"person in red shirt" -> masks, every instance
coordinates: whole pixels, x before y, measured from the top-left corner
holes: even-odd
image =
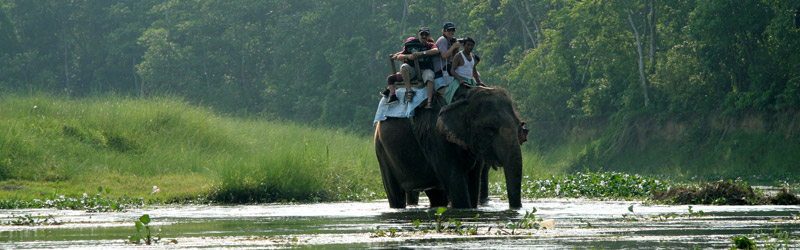
[[[386,105],[397,103],[398,99],[395,93],[395,83],[401,81],[405,82],[407,87],[406,102],[411,100],[414,92],[410,89],[409,81],[417,75],[414,65],[411,64],[416,57],[418,60],[423,82],[426,84],[428,96],[426,108],[430,108],[433,95],[433,80],[434,76],[433,69],[432,56],[438,55],[439,51],[434,43],[430,41],[430,31],[426,26],[419,30],[417,37],[409,37],[405,42],[403,51],[398,52],[392,55],[393,59],[404,61],[401,67],[401,72],[387,76],[387,80],[388,88],[381,94],[390,98]]]

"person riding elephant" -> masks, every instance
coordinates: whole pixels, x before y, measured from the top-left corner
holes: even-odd
[[[518,117],[508,92],[501,88],[474,87],[468,90],[462,99],[444,107],[444,97],[436,95],[432,109],[418,109],[414,119],[391,118],[378,122],[375,133],[375,148],[387,197],[391,208],[404,208],[421,191],[425,191],[429,198],[431,206],[445,206],[449,204],[455,208],[476,208],[478,204],[482,171],[489,166],[504,166],[510,208],[521,208],[521,191],[522,159],[520,145],[520,133],[523,124]]]

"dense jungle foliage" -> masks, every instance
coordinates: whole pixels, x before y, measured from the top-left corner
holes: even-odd
[[[446,20],[457,24],[456,36],[476,38],[476,52],[483,58],[478,68],[487,84],[508,88],[514,95],[522,118],[530,122],[532,145],[544,151],[574,139],[586,145],[573,164],[577,168],[601,168],[625,158],[630,149],[649,152],[660,165],[686,165],[683,161],[657,151],[681,152],[680,159],[697,159],[697,148],[710,148],[711,154],[734,164],[769,164],[780,167],[799,164],[785,154],[800,152],[800,112],[800,0],[697,1],[693,0],[659,1],[575,1],[561,0],[417,1],[205,0],[85,0],[63,1],[31,0],[0,0],[0,92],[34,93],[46,92],[78,97],[108,92],[137,97],[176,95],[223,113],[264,117],[347,129],[369,135],[375,108],[390,71],[388,54],[398,51],[404,38],[413,35],[422,26],[432,27],[435,38]],[[751,149],[761,145],[774,145],[760,153]],[[653,145],[668,145],[664,149],[645,151]]]

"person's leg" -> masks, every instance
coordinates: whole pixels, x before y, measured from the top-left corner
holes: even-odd
[[[395,83],[401,81],[401,74],[397,73],[399,74],[393,74],[388,76],[387,79],[387,88],[389,92],[388,99],[386,105],[390,105],[395,103],[399,100],[398,99],[395,92],[396,88]]]
[[[427,90],[427,103],[425,107],[426,108],[432,108],[432,103],[434,92],[434,74],[432,70],[427,69],[423,71],[423,79],[426,84]]]
[[[395,91],[396,87],[395,88],[395,83],[400,81],[400,74],[394,74],[389,76],[388,88],[390,92],[390,95],[395,95]]]
[[[382,96],[388,98],[393,91],[395,82],[395,74],[390,74],[392,75],[387,76],[387,88],[383,91],[381,93]]]
[[[413,89],[411,87],[410,82],[413,77],[416,73],[414,69],[411,65],[405,63],[401,65],[401,70],[402,80],[404,83],[406,87],[406,92],[405,96],[406,102],[410,102],[413,99],[414,93]]]
[[[428,94],[427,101],[425,108],[429,109],[432,108],[432,103],[434,92],[434,82],[432,81],[426,81],[427,93]]]

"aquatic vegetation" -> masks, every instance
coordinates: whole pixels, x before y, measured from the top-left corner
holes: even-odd
[[[131,208],[143,206],[145,203],[142,198],[133,199],[129,198],[115,198],[117,199],[98,197],[100,196],[78,198],[66,197],[62,195],[55,198],[42,200],[36,199],[28,201],[29,200],[10,199],[0,200],[0,209],[14,209],[37,208],[54,208],[61,209],[84,210],[88,212],[98,212],[121,211]]]
[[[789,249],[793,242],[800,240],[800,236],[793,236],[789,231],[779,231],[777,225],[772,232],[765,232],[762,230],[755,231],[751,234],[748,235],[736,236],[732,238],[734,245],[731,249]],[[762,247],[757,247],[757,242],[761,242]]]
[[[734,243],[734,247],[730,248],[733,249],[742,249],[753,250],[757,249],[756,244],[753,240],[750,239],[745,236],[736,236],[738,237],[733,237],[732,240]]]
[[[521,229],[533,229],[537,230],[542,227],[537,223],[542,221],[542,219],[538,219],[538,222],[534,214],[537,210],[534,207],[532,211],[526,211],[524,216],[520,220],[514,221],[507,221],[503,226],[498,229],[497,234],[502,234],[515,235],[517,234],[516,230]]]
[[[592,198],[610,198],[621,199],[646,198],[656,191],[661,190],[666,190],[668,187],[667,183],[656,179],[634,174],[628,174],[615,172],[579,173],[558,177],[554,176],[549,179],[539,179],[533,180],[526,176],[523,177],[522,192],[523,197],[530,198],[560,197],[577,198],[575,197]],[[504,185],[500,183],[492,183],[490,186],[490,192],[495,194],[504,195],[506,194]]]
[[[800,240],[800,236],[794,236],[788,231],[779,231],[777,225],[770,233],[769,231],[765,232],[762,228],[756,231],[754,230],[752,234],[741,236],[734,237],[735,247],[739,247],[739,242],[736,242],[738,238],[740,242],[749,237],[753,239],[749,242],[744,242],[745,245],[752,243],[752,249],[789,249],[793,242]],[[756,247],[756,242],[760,242],[762,246],[757,248]],[[745,248],[738,248],[741,249],[747,249]]]
[[[380,226],[377,226],[376,229],[370,237],[397,237],[401,235],[397,233],[402,230],[395,228],[390,228],[386,230],[381,229]]]
[[[84,210],[88,212],[98,212],[123,211],[129,208],[140,207],[145,204],[143,198],[132,199],[124,197],[118,198],[107,198],[102,196],[110,193],[110,189],[105,188],[105,193],[103,187],[98,187],[98,193],[93,196],[84,193],[81,198],[68,197],[61,195],[56,196],[43,200],[36,199],[32,200],[8,199],[0,200],[0,209],[13,209],[36,208],[54,208],[61,209]]]
[[[151,220],[148,214],[144,214],[138,218],[134,225],[136,232],[136,234],[132,236],[128,236],[128,241],[132,244],[143,244],[150,245],[159,243],[162,239],[160,235],[160,229],[158,230],[159,234],[155,235],[152,232],[149,224]],[[177,240],[173,239],[167,242],[177,244]]]
[[[57,221],[52,215],[42,216],[33,216],[29,214],[25,214],[27,215],[19,216],[6,223],[9,225],[28,226],[51,225],[62,225],[64,222]]]
[[[622,217],[628,220],[633,222],[644,221],[658,221],[663,222],[673,218],[686,217],[684,218],[698,217],[702,217],[707,215],[703,210],[699,210],[695,211],[692,206],[688,206],[686,214],[669,213],[654,215],[646,216],[642,216],[636,215],[633,211],[633,205],[627,209],[632,213],[628,214],[622,214]]]
[[[412,227],[395,227],[383,229],[379,226],[371,233],[370,237],[392,237],[407,236],[417,234],[440,233],[462,235],[486,235],[490,234],[501,235],[520,235],[519,230],[524,230],[529,234],[531,234],[530,230],[538,230],[544,228],[540,224],[543,219],[537,219],[535,215],[536,209],[527,212],[519,220],[508,220],[504,222],[498,222],[491,226],[480,225],[478,213],[470,221],[460,220],[453,218],[448,218],[445,214],[448,208],[442,207],[434,208],[429,210],[429,215],[434,215],[424,222],[422,222],[418,219],[412,222]],[[550,227],[555,226],[551,220]]]
[[[108,188],[98,187],[98,193],[92,196],[85,193],[80,197],[68,197],[64,195],[53,195],[53,197],[42,200],[38,199],[29,200],[17,199],[4,199],[0,200],[0,209],[15,209],[38,208],[54,208],[64,210],[84,210],[88,212],[118,212],[133,208],[143,207],[145,205],[182,204],[209,204],[214,203],[201,194],[192,199],[186,199],[165,201],[160,199],[152,199],[146,200],[143,198],[131,198],[125,197],[111,198],[107,197],[110,193],[111,189]]]
[[[705,212],[702,210],[694,211],[692,208],[692,206],[688,206],[688,212],[690,217],[694,216],[695,217],[700,217],[705,216]]]
[[[723,205],[761,205],[765,204],[786,205],[796,205],[800,204],[800,199],[794,194],[789,193],[786,188],[782,188],[780,192],[775,196],[765,196],[762,191],[754,190],[748,183],[738,178],[734,180],[710,182],[711,183],[700,182],[699,184],[674,186],[664,191],[658,191],[652,195],[655,200],[676,204],[700,204]]]

